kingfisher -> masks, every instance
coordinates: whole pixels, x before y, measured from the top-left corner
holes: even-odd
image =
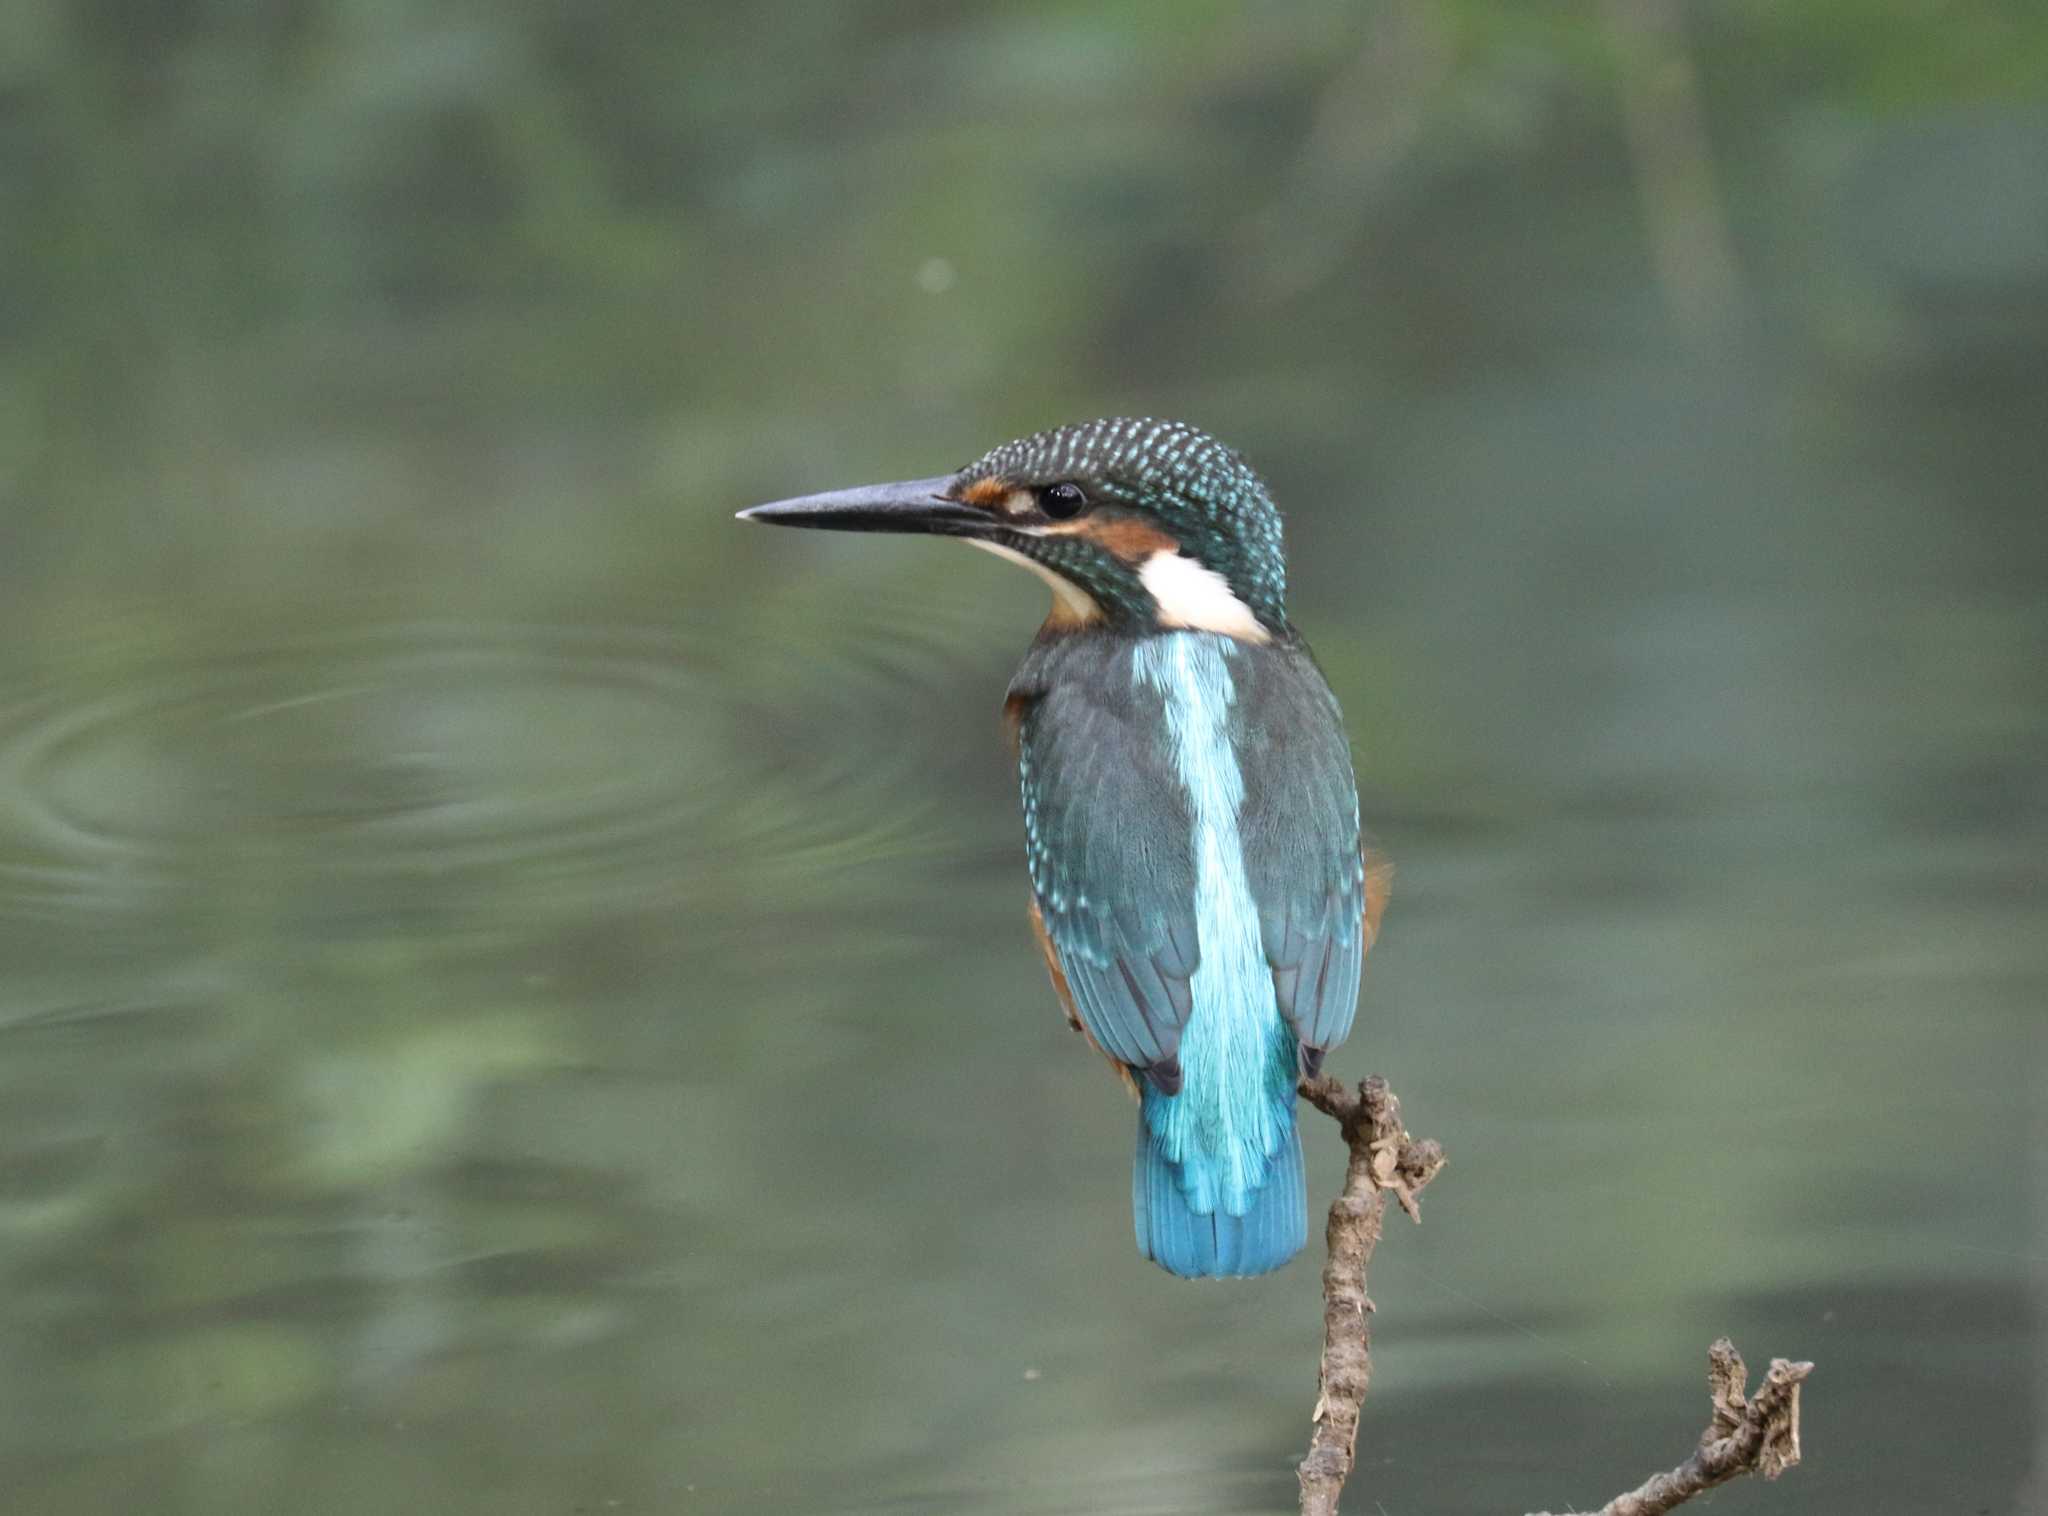
[[[1032,926],[1065,1017],[1110,1062],[1139,1105],[1131,1200],[1139,1252],[1185,1278],[1253,1276],[1277,1269],[1305,1246],[1308,1214],[1295,1099],[1300,1074],[1313,1074],[1353,1026],[1362,960],[1377,934],[1391,870],[1363,845],[1352,755],[1337,701],[1288,613],[1281,519],[1266,485],[1237,452],[1185,422],[1113,417],[1049,430],[1003,444],[952,474],[786,499],[739,512],[741,520],[842,531],[916,533],[957,539],[1034,572],[1051,587],[1051,609],[1008,688],[1004,717],[1019,768]]]

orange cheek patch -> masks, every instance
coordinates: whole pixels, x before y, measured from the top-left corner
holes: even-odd
[[[1176,552],[1181,544],[1173,537],[1141,520],[1130,517],[1111,517],[1099,519],[1091,518],[1048,528],[1048,534],[1082,537],[1105,549],[1128,564],[1141,562],[1160,552]]]

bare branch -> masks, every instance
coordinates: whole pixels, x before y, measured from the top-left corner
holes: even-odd
[[[1367,1269],[1379,1239],[1389,1194],[1419,1222],[1418,1197],[1446,1162],[1443,1150],[1435,1141],[1416,1142],[1403,1128],[1399,1103],[1383,1078],[1371,1077],[1353,1090],[1328,1075],[1302,1079],[1299,1095],[1338,1123],[1350,1153],[1344,1185],[1329,1211],[1326,1229],[1327,1260],[1323,1271],[1324,1337],[1311,1446],[1298,1468],[1302,1516],[1336,1516],[1339,1498],[1353,1467],[1359,1419],[1371,1377],[1369,1317],[1375,1308],[1367,1292]],[[1597,1516],[1660,1516],[1688,1499],[1744,1474],[1757,1473],[1771,1480],[1799,1461],[1799,1392],[1813,1364],[1775,1359],[1753,1398],[1746,1395],[1747,1368],[1725,1337],[1709,1349],[1710,1422],[1691,1458],[1604,1505]]]
[[[1417,1196],[1443,1166],[1445,1155],[1436,1142],[1415,1143],[1402,1128],[1399,1103],[1381,1077],[1368,1078],[1354,1092],[1327,1075],[1302,1080],[1301,1096],[1339,1122],[1350,1153],[1344,1187],[1330,1208],[1326,1228],[1327,1259],[1323,1273],[1324,1339],[1311,1445],[1298,1470],[1303,1516],[1335,1516],[1342,1488],[1351,1471],[1360,1412],[1370,1382],[1368,1264],[1380,1236],[1387,1194],[1394,1194],[1405,1211],[1419,1222]]]
[[[1730,1341],[1724,1337],[1710,1347],[1708,1377],[1712,1412],[1695,1454],[1672,1470],[1658,1474],[1600,1508],[1598,1516],[1661,1516],[1685,1501],[1735,1477],[1756,1472],[1772,1480],[1799,1461],[1800,1387],[1814,1368],[1812,1363],[1775,1359],[1753,1398],[1745,1398],[1747,1368]]]

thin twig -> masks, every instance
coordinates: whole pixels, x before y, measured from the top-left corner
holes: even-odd
[[[1328,1075],[1302,1079],[1300,1096],[1338,1122],[1350,1154],[1343,1189],[1330,1208],[1326,1229],[1327,1259],[1323,1272],[1324,1338],[1311,1444],[1298,1469],[1301,1516],[1336,1516],[1339,1498],[1353,1467],[1360,1413],[1370,1383],[1368,1266],[1380,1236],[1388,1194],[1419,1222],[1418,1196],[1442,1168],[1446,1157],[1437,1142],[1413,1140],[1402,1126],[1399,1102],[1381,1077],[1368,1078],[1354,1091]],[[1775,1359],[1753,1398],[1746,1395],[1747,1367],[1725,1337],[1709,1348],[1710,1422],[1691,1458],[1604,1505],[1597,1516],[1657,1516],[1728,1480],[1754,1472],[1773,1480],[1799,1461],[1799,1391],[1814,1365]]]
[[[1772,1480],[1799,1461],[1800,1389],[1814,1364],[1775,1359],[1753,1398],[1745,1398],[1747,1368],[1730,1341],[1722,1337],[1709,1348],[1708,1382],[1712,1406],[1711,1419],[1693,1455],[1674,1469],[1656,1475],[1601,1507],[1598,1516],[1660,1516],[1687,1500],[1733,1478],[1756,1472]]]
[[[1342,1488],[1352,1469],[1360,1411],[1370,1382],[1368,1264],[1380,1236],[1387,1195],[1392,1192],[1412,1219],[1420,1221],[1417,1197],[1446,1161],[1436,1142],[1413,1143],[1401,1125],[1399,1103],[1381,1077],[1368,1078],[1354,1092],[1327,1075],[1302,1080],[1300,1094],[1340,1123],[1350,1154],[1343,1190],[1331,1205],[1326,1226],[1327,1261],[1323,1272],[1324,1339],[1311,1445],[1298,1470],[1303,1516],[1335,1516]]]

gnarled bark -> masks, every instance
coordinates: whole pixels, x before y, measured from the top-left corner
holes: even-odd
[[[1442,1168],[1446,1157],[1437,1142],[1413,1140],[1402,1125],[1399,1103],[1383,1078],[1371,1077],[1352,1090],[1326,1074],[1302,1080],[1300,1095],[1339,1123],[1349,1151],[1345,1182],[1329,1212],[1326,1228],[1327,1259],[1323,1270],[1324,1338],[1311,1443],[1298,1469],[1302,1516],[1336,1516],[1343,1486],[1352,1471],[1360,1416],[1371,1378],[1368,1267],[1381,1233],[1388,1195],[1419,1223],[1418,1196]],[[1813,1364],[1775,1359],[1753,1398],[1746,1393],[1747,1367],[1725,1337],[1709,1348],[1711,1419],[1690,1459],[1603,1505],[1598,1516],[1659,1516],[1694,1496],[1748,1472],[1773,1479],[1799,1461],[1799,1394]]]

